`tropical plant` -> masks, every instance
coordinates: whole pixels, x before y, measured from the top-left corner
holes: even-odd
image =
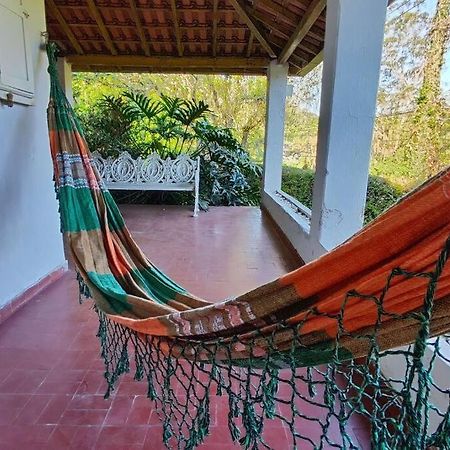
[[[145,156],[156,151],[162,158],[174,158],[181,153],[188,153],[193,157],[201,157],[201,205],[204,209],[211,205],[255,205],[259,203],[261,169],[251,159],[248,153],[234,136],[230,129],[218,127],[210,123],[207,116],[212,114],[207,103],[202,100],[185,100],[164,95],[158,96],[147,96],[139,92],[126,91],[119,96],[103,96],[96,104],[91,114],[85,111],[81,116],[90,148],[98,150],[105,158],[125,149],[135,157]],[[167,195],[156,197],[161,201],[187,202],[184,194],[172,194],[170,199]],[[156,196],[141,193],[134,197],[139,202],[154,201]]]
[[[216,127],[207,121],[196,123],[195,132],[202,137],[197,151],[201,159],[201,195],[203,199],[207,199],[208,203],[214,205],[258,205],[260,200],[261,181],[261,167],[254,163],[247,152],[234,137],[229,129]]]

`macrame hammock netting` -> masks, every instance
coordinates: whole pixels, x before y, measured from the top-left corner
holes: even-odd
[[[192,449],[201,444],[210,431],[210,410],[216,396],[226,396],[228,425],[232,438],[244,448],[271,448],[264,437],[272,421],[282,421],[289,434],[291,449],[360,448],[348,424],[358,416],[369,428],[372,449],[450,449],[450,379],[439,385],[433,378],[433,365],[449,364],[450,298],[450,270],[447,262],[450,243],[450,173],[447,169],[410,194],[344,244],[319,259],[252,291],[218,303],[210,303],[191,294],[166,276],[149,261],[133,240],[114,201],[95,170],[80,126],[58,82],[54,47],[49,46],[51,94],[48,116],[51,149],[62,227],[71,256],[79,274],[81,293],[93,298],[100,322],[98,334],[106,367],[107,396],[112,392],[119,376],[130,371],[130,360],[134,360],[135,379],[147,381],[149,398],[154,400],[163,426],[162,438],[167,447]],[[392,366],[402,373],[389,378]]]

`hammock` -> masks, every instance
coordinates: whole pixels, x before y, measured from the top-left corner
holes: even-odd
[[[166,276],[145,257],[129,234],[118,208],[95,170],[80,126],[58,82],[54,47],[49,46],[51,86],[48,120],[56,189],[59,200],[62,229],[79,275],[81,293],[93,298],[100,322],[98,334],[106,367],[107,396],[111,393],[119,376],[130,371],[130,357],[135,360],[135,379],[147,381],[149,398],[155,401],[163,424],[163,440],[167,447],[192,449],[202,443],[209,431],[211,402],[214,395],[228,396],[228,425],[232,438],[246,448],[270,448],[263,436],[264,427],[273,420],[281,420],[289,432],[293,448],[359,448],[349,429],[349,422],[355,415],[364,419],[370,427],[372,448],[450,448],[450,383],[440,387],[432,378],[433,363],[446,360],[444,345],[449,345],[450,317],[450,270],[447,263],[450,240],[450,169],[446,170],[409,195],[344,244],[319,259],[250,292],[219,303],[212,304],[191,294]],[[387,379],[382,374],[383,362],[394,358],[404,368],[402,377]],[[317,417],[304,414],[301,406],[316,409]]]

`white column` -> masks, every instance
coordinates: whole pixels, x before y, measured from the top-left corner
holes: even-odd
[[[272,61],[269,66],[267,76],[266,114],[265,135],[263,187],[265,192],[274,192],[281,189],[282,162],[283,160],[284,135],[285,115],[285,107],[287,88],[288,65],[277,64],[276,61]]]
[[[66,58],[58,58],[57,63],[58,73],[60,82],[65,94],[69,101],[72,106],[73,104],[72,78],[72,69],[71,64],[67,62]]]
[[[311,226],[311,238],[317,241],[328,250],[341,243],[361,228],[363,222],[373,128],[374,124],[387,2],[387,0],[333,0],[328,2],[327,9],[322,88],[316,168]]]

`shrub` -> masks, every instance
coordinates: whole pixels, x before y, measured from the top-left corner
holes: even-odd
[[[282,179],[282,190],[296,199],[309,208],[312,208],[312,199],[314,179],[314,171],[308,169],[304,169],[288,166],[283,166]]]
[[[385,180],[379,177],[374,176],[370,176],[368,186],[364,221],[365,225],[374,219],[398,200],[403,194],[403,192],[390,184]],[[314,171],[307,169],[302,169],[288,166],[284,166],[283,170],[282,187],[283,191],[292,196],[309,208],[312,208],[312,196],[314,180]]]

